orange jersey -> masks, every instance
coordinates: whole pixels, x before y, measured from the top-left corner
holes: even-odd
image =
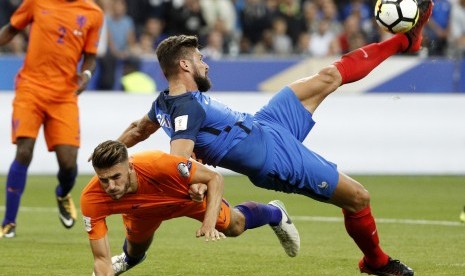
[[[32,92],[40,88],[40,93],[48,93],[52,96],[60,98],[67,94],[72,95],[78,89],[77,76],[77,67],[84,51],[95,55],[98,44],[100,29],[103,22],[103,12],[92,0],[79,0],[72,2],[64,0],[24,0],[20,7],[15,11],[10,20],[10,24],[15,28],[21,30],[31,24],[27,53],[25,59],[24,64],[17,77],[17,86],[26,85],[33,88]]]
[[[122,214],[128,235],[134,234],[134,237],[128,236],[130,240],[137,241],[149,237],[162,221],[177,217],[186,216],[202,220],[206,209],[206,201],[200,203],[192,201],[188,193],[190,180],[196,171],[196,164],[183,157],[175,156],[154,150],[141,152],[134,155],[132,162],[137,175],[138,187],[136,193],[128,193],[118,200],[113,200],[102,188],[96,175],[92,178],[81,194],[81,208],[84,219],[85,227],[90,239],[101,239],[107,232],[105,218],[113,214]],[[217,226],[224,228],[230,223],[229,208],[224,200],[222,207],[225,206],[220,214]],[[183,175],[182,169],[177,167],[182,163],[186,164],[190,172],[189,176]]]

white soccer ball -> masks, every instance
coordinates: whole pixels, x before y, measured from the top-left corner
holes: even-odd
[[[409,31],[416,24],[419,17],[419,12],[418,5],[416,0],[377,0],[375,7],[375,18],[378,25],[385,31],[392,33],[404,33]]]

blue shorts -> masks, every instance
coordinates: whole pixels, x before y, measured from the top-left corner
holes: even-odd
[[[255,114],[255,127],[261,128],[263,143],[266,147],[266,159],[262,170],[257,175],[249,175],[250,180],[257,186],[282,192],[303,194],[319,200],[326,201],[331,197],[337,185],[339,177],[336,164],[328,161],[316,153],[305,147],[302,143],[313,127],[315,123],[310,112],[306,110],[294,93],[289,87],[285,87],[272,98],[268,104]]]

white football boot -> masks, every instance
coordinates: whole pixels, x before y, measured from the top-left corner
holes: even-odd
[[[274,200],[268,203],[268,204],[272,205],[280,209],[282,214],[282,219],[278,226],[271,226],[271,227],[277,236],[280,242],[288,256],[293,257],[297,256],[300,249],[300,237],[298,231],[288,215],[284,205],[280,200]]]

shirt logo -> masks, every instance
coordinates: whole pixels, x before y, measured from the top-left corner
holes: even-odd
[[[139,209],[137,208],[141,207],[142,204],[133,204],[132,207],[132,209]]]
[[[364,49],[360,48],[360,49],[363,53],[363,57],[366,58],[368,58],[368,54]]]
[[[76,19],[76,22],[78,26],[78,28],[73,31],[73,33],[75,36],[79,36],[79,37],[83,36],[83,34],[82,30],[87,21],[87,19],[86,17],[82,15],[78,15]]]
[[[175,118],[174,122],[175,126],[174,125],[175,132],[178,131],[185,130],[187,129],[188,115],[183,115]]]
[[[178,171],[182,177],[187,178],[190,176],[190,171],[192,164],[190,161],[187,161],[187,164],[182,162],[179,163],[177,167]]]
[[[170,120],[168,116],[163,114],[157,114],[157,120],[161,127],[171,128],[171,125]]]
[[[322,183],[317,185],[318,187],[322,189],[326,189],[328,187],[328,183],[324,181]]]
[[[91,225],[91,218],[89,217],[83,216],[83,218],[85,229],[88,233],[89,232],[92,230]]]
[[[87,20],[86,16],[80,15],[78,15],[76,21],[77,25],[78,23],[78,28],[81,29],[83,28],[87,21]]]

